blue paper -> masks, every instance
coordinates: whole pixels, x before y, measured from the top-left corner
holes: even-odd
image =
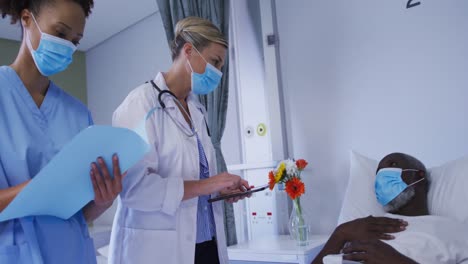
[[[31,181],[0,214],[0,221],[4,221],[27,216],[46,215],[55,216],[63,219],[67,219],[74,215],[88,203],[94,199],[94,193],[90,175],[90,163],[96,161],[96,157],[103,157],[112,175],[112,157],[114,153],[118,154],[122,173],[136,164],[149,150],[149,145],[136,133],[129,129],[104,126],[91,126],[74,137]]]

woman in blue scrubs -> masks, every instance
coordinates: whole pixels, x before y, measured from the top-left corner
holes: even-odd
[[[12,23],[20,22],[23,30],[23,39],[17,59],[9,66],[0,66],[0,210],[4,209],[30,180],[44,167],[63,146],[82,130],[93,123],[88,109],[76,99],[67,94],[47,78],[49,76],[64,70],[71,62],[73,54],[83,34],[86,18],[90,13],[94,0],[0,0],[0,11],[3,17],[10,16]],[[106,165],[100,157],[90,165],[90,173],[95,193],[95,199],[70,219],[64,220],[49,216],[26,217],[0,223],[0,263],[43,263],[47,264],[96,263],[95,250],[87,228],[87,221],[92,221],[110,207],[122,188],[121,184],[122,176],[119,169],[118,158],[114,155],[112,168],[116,176],[111,179]],[[67,168],[63,168],[63,173],[67,174]]]

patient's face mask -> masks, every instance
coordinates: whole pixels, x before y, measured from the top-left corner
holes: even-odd
[[[413,169],[389,168],[384,168],[379,170],[376,177],[375,186],[375,191],[378,202],[382,205],[385,206],[403,192],[405,189],[418,183],[426,178],[422,178],[408,185],[403,181],[402,176],[403,172],[408,171],[415,172],[419,172],[419,170]]]

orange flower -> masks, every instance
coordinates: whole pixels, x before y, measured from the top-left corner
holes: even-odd
[[[274,187],[276,183],[275,176],[272,170],[271,172],[270,170],[269,175],[269,189],[272,190],[273,190]]]
[[[299,170],[301,171],[308,165],[307,161],[303,159],[300,159],[296,161],[296,165]]]
[[[286,182],[286,191],[290,198],[294,200],[295,199],[299,197],[303,194],[305,193],[305,187],[304,183],[300,180],[297,178],[295,177],[290,180]]]

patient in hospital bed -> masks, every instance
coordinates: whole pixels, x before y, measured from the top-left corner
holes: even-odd
[[[426,178],[426,169],[422,162],[411,156],[400,153],[393,153],[383,158],[378,165],[376,180],[376,195],[379,202],[387,213],[384,217],[370,217],[356,219],[339,225],[312,263],[348,263],[348,261],[355,261],[367,263],[402,263],[461,263],[468,264],[468,229],[466,225],[448,218],[429,215],[427,196],[430,186]],[[374,195],[368,199],[375,199]]]

